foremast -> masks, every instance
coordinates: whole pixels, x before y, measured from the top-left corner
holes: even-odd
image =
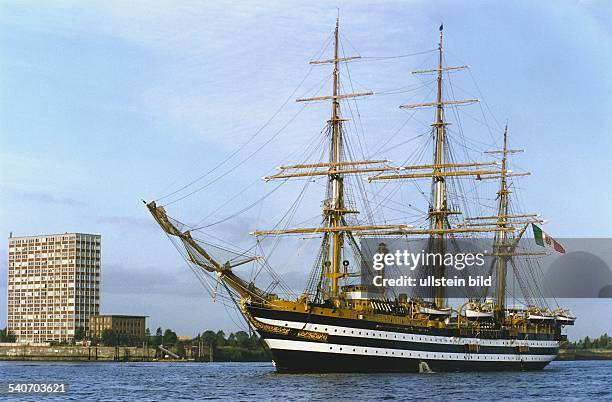
[[[344,179],[346,175],[385,171],[395,169],[387,165],[388,160],[373,160],[355,161],[345,160],[343,156],[343,122],[347,120],[341,117],[340,100],[345,99],[373,95],[373,92],[347,93],[340,93],[340,63],[346,62],[360,58],[360,56],[340,57],[339,18],[335,21],[333,59],[311,61],[310,64],[333,64],[332,95],[298,99],[299,102],[331,100],[331,118],[327,121],[330,138],[329,163],[316,163],[281,166],[279,173],[264,178],[264,180],[282,179],[306,177],[327,176],[327,196],[323,203],[323,227],[305,228],[296,228],[280,230],[255,231],[251,234],[258,236],[309,233],[322,233],[322,278],[326,278],[330,285],[323,288],[325,298],[333,301],[336,306],[340,306],[340,291],[339,280],[348,276],[347,268],[342,259],[346,238],[354,233],[363,233],[374,232],[381,235],[390,230],[407,229],[408,225],[348,225],[345,218],[346,214],[358,213],[358,211],[347,209],[345,204]]]
[[[332,110],[331,118],[329,122],[331,135],[330,163],[335,166],[341,161],[342,133],[342,120],[340,116],[340,106],[338,98],[339,68],[339,19],[336,19],[336,24],[334,34],[334,54],[333,63],[334,67],[333,71]],[[328,182],[328,193],[332,195],[328,208],[324,208],[324,213],[328,226],[331,228],[342,226],[343,215],[346,213],[344,206],[344,198],[343,177],[338,174],[330,174]],[[332,239],[330,261],[331,259],[331,270],[325,273],[331,283],[330,290],[330,295],[333,299],[337,299],[338,295],[338,281],[343,275],[340,270],[342,254],[342,250],[344,242],[344,233],[336,231],[331,233]],[[338,166],[339,170],[343,167]],[[335,168],[330,167],[330,170]]]

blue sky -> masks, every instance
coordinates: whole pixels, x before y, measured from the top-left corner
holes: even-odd
[[[482,96],[499,122],[509,121],[512,146],[527,150],[515,160],[517,167],[532,171],[535,175],[520,182],[521,200],[528,210],[542,213],[549,221],[545,230],[558,237],[612,237],[612,179],[609,166],[612,154],[612,92],[612,7],[605,1],[506,2],[460,1],[352,2],[166,2],[62,1],[39,3],[0,1],[0,231],[4,236],[73,231],[100,233],[103,239],[102,312],[148,314],[150,327],[171,327],[190,335],[206,327],[236,329],[221,305],[208,300],[165,237],[152,223],[140,200],[154,199],[209,170],[262,126],[309,71],[307,63],[331,34],[338,5],[341,9],[342,33],[363,56],[403,55],[435,48],[439,23],[444,22],[449,64],[469,64],[478,86],[467,79],[458,82],[458,97]],[[319,132],[328,112],[328,106],[310,105],[277,139],[225,178],[199,194],[173,206],[172,212],[194,222],[226,203],[229,195],[269,172]],[[402,123],[406,116],[396,108],[401,103],[422,101],[406,93],[364,100],[359,104],[368,146],[375,147]],[[417,83],[408,71],[432,62],[427,55],[356,65],[351,72],[363,86],[378,92]],[[274,222],[264,213],[278,210],[289,199],[279,196],[266,201],[265,211],[255,209],[221,227],[218,235],[246,245],[249,230]],[[238,158],[245,157],[268,139],[301,108],[291,101]],[[270,190],[273,184],[255,184],[251,194],[210,217],[221,218]],[[591,322],[571,331],[578,335],[612,332],[609,322],[601,324]],[[464,128],[492,143],[488,129],[468,124]],[[315,69],[304,88],[314,86],[328,72]],[[423,127],[413,121],[405,127],[406,135],[423,132]],[[605,301],[593,302],[598,311],[609,312],[611,305]],[[1,275],[0,292],[6,292],[6,274]],[[0,248],[6,271],[6,242]],[[488,112],[490,125],[499,127]],[[3,308],[0,327],[7,319]]]

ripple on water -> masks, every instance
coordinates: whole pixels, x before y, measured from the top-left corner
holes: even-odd
[[[70,392],[62,397],[51,397],[44,400],[208,400],[220,399],[241,400],[401,400],[410,399],[463,400],[517,399],[534,400],[569,400],[612,400],[612,361],[581,361],[577,362],[553,362],[546,370],[533,372],[407,374],[276,374],[271,364],[253,363],[96,363],[0,362],[0,381],[63,382],[70,384]]]

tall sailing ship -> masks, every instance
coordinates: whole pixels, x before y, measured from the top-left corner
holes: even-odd
[[[515,210],[511,201],[513,177],[529,174],[512,172],[508,167],[508,156],[521,151],[507,148],[508,127],[503,131],[503,147],[487,152],[497,159],[491,162],[461,161],[452,156],[445,109],[479,101],[445,99],[445,74],[466,68],[445,66],[442,25],[436,50],[437,67],[413,73],[434,75],[436,96],[433,102],[399,106],[404,109],[434,108],[435,118],[428,135],[433,156],[428,163],[395,166],[387,159],[357,159],[347,147],[351,140],[346,134],[346,119],[341,113],[341,102],[374,94],[367,92],[345,93],[341,91],[341,65],[360,58],[341,54],[339,24],[337,20],[332,38],[333,56],[329,59],[312,61],[311,64],[327,64],[333,67],[331,95],[298,99],[299,102],[331,101],[331,116],[325,125],[323,150],[326,160],[281,166],[278,172],[263,179],[287,181],[291,179],[324,180],[326,194],[322,204],[321,224],[314,227],[285,227],[251,232],[258,239],[287,235],[310,236],[321,242],[317,252],[312,257],[313,267],[306,290],[298,297],[282,297],[271,287],[265,289],[237,274],[238,267],[249,264],[269,269],[271,276],[280,282],[264,256],[238,252],[225,261],[218,257],[219,251],[228,249],[197,238],[198,230],[169,217],[159,201],[146,203],[149,211],[170,239],[175,243],[198,277],[214,281],[216,290],[223,290],[269,348],[278,372],[390,372],[496,370],[540,370],[555,358],[563,341],[562,326],[573,325],[575,318],[567,310],[550,308],[529,277],[521,279],[521,258],[533,262],[542,253],[519,249],[519,243],[531,225],[543,223],[538,215]],[[363,240],[371,237],[396,239],[427,238],[431,247],[443,252],[447,241],[467,236],[478,237],[491,242],[494,283],[486,294],[475,295],[459,301],[459,307],[451,307],[445,286],[436,286],[429,295],[392,294],[393,290],[372,291],[371,284],[360,283],[360,272],[367,263]],[[406,189],[424,180],[432,183],[427,208],[420,217],[424,223],[420,228],[405,224],[377,224],[363,178],[370,182],[396,182]],[[452,198],[464,196],[460,180],[499,182],[495,196],[496,212],[487,215],[463,217],[464,212]],[[523,291],[520,305],[508,305],[507,278],[512,267]],[[362,195],[367,218],[361,220],[350,182]],[[433,268],[435,278],[443,278],[449,271],[443,262]],[[295,202],[289,212],[295,212]]]

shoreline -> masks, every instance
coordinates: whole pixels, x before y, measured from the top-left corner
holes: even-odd
[[[612,349],[562,349],[559,354],[555,359],[555,361],[564,361],[587,360],[612,360]]]
[[[16,344],[10,346],[4,345],[0,346],[0,361],[38,361],[61,362],[141,362],[174,363],[208,362],[207,359],[195,359],[191,358],[179,359],[160,359],[155,357],[155,350],[151,348],[133,347],[114,347],[94,346],[90,347],[76,346],[28,346]],[[599,360],[612,360],[612,349],[562,349],[554,361]],[[222,359],[212,361],[216,363],[231,362],[270,362],[270,359]]]
[[[148,348],[129,346],[108,347],[104,346],[78,346],[74,345],[50,346],[38,346],[14,344],[10,345],[0,345],[0,361],[38,361],[61,362],[169,362],[177,363],[204,362],[210,361],[206,355],[199,358],[188,357],[182,358],[159,358],[154,348]],[[270,362],[272,359],[259,359],[251,355],[236,359],[237,355],[229,358],[219,349],[214,362]]]

